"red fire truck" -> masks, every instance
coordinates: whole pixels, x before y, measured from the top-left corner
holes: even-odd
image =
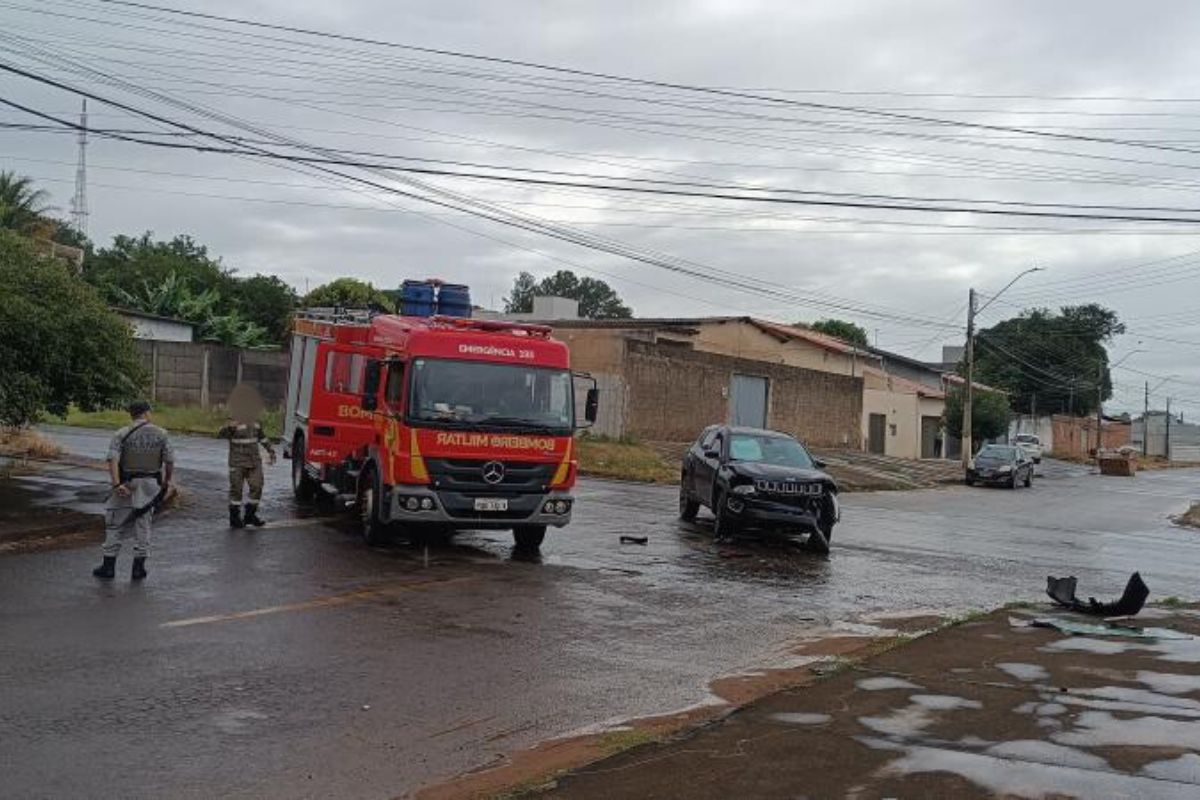
[[[512,529],[518,548],[537,549],[548,526],[561,527],[570,522],[577,468],[573,436],[576,429],[575,378],[592,379],[570,372],[568,348],[544,326],[454,317],[410,317],[314,308],[297,315],[294,328],[284,435],[285,454],[292,459],[292,483],[297,499],[307,500],[322,492],[358,508],[363,536],[369,544],[382,544],[397,528],[411,538],[445,537],[458,529]],[[584,404],[587,424],[595,420],[598,396],[593,379]]]

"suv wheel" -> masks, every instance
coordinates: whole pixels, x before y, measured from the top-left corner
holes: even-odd
[[[737,524],[726,509],[726,503],[725,492],[718,490],[714,490],[713,513],[715,518],[714,525],[714,541],[719,543],[732,540],[737,534]]]
[[[830,551],[830,544],[832,533],[832,527],[827,531],[823,531],[819,528],[812,531],[806,544],[807,549],[820,554],[828,554]]]
[[[686,487],[686,475],[681,481],[679,493],[679,516],[682,520],[690,522],[695,520],[699,510],[699,503],[692,498]]]

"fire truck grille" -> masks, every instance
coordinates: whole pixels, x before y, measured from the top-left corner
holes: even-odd
[[[556,466],[553,462],[548,464],[494,460],[426,459],[426,465],[435,489],[447,491],[484,495],[491,494],[502,495],[518,493],[543,493],[551,480]]]

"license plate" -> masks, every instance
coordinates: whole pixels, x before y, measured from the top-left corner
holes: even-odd
[[[508,500],[504,498],[476,498],[474,501],[474,508],[477,511],[492,512],[502,512],[508,510]]]

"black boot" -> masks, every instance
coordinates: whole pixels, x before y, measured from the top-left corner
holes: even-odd
[[[92,573],[95,577],[103,579],[113,579],[115,576],[115,569],[116,557],[104,556],[102,565],[94,569]]]
[[[148,573],[145,568],[146,556],[142,556],[140,557],[135,557],[133,560],[131,576],[131,580],[141,580],[146,578]]]
[[[257,504],[248,502],[245,506],[244,521],[247,526],[261,527],[265,525],[265,521],[260,518],[257,513]]]
[[[229,505],[229,523],[231,528],[239,529],[244,527],[245,523],[243,521],[240,507],[236,505]]]

